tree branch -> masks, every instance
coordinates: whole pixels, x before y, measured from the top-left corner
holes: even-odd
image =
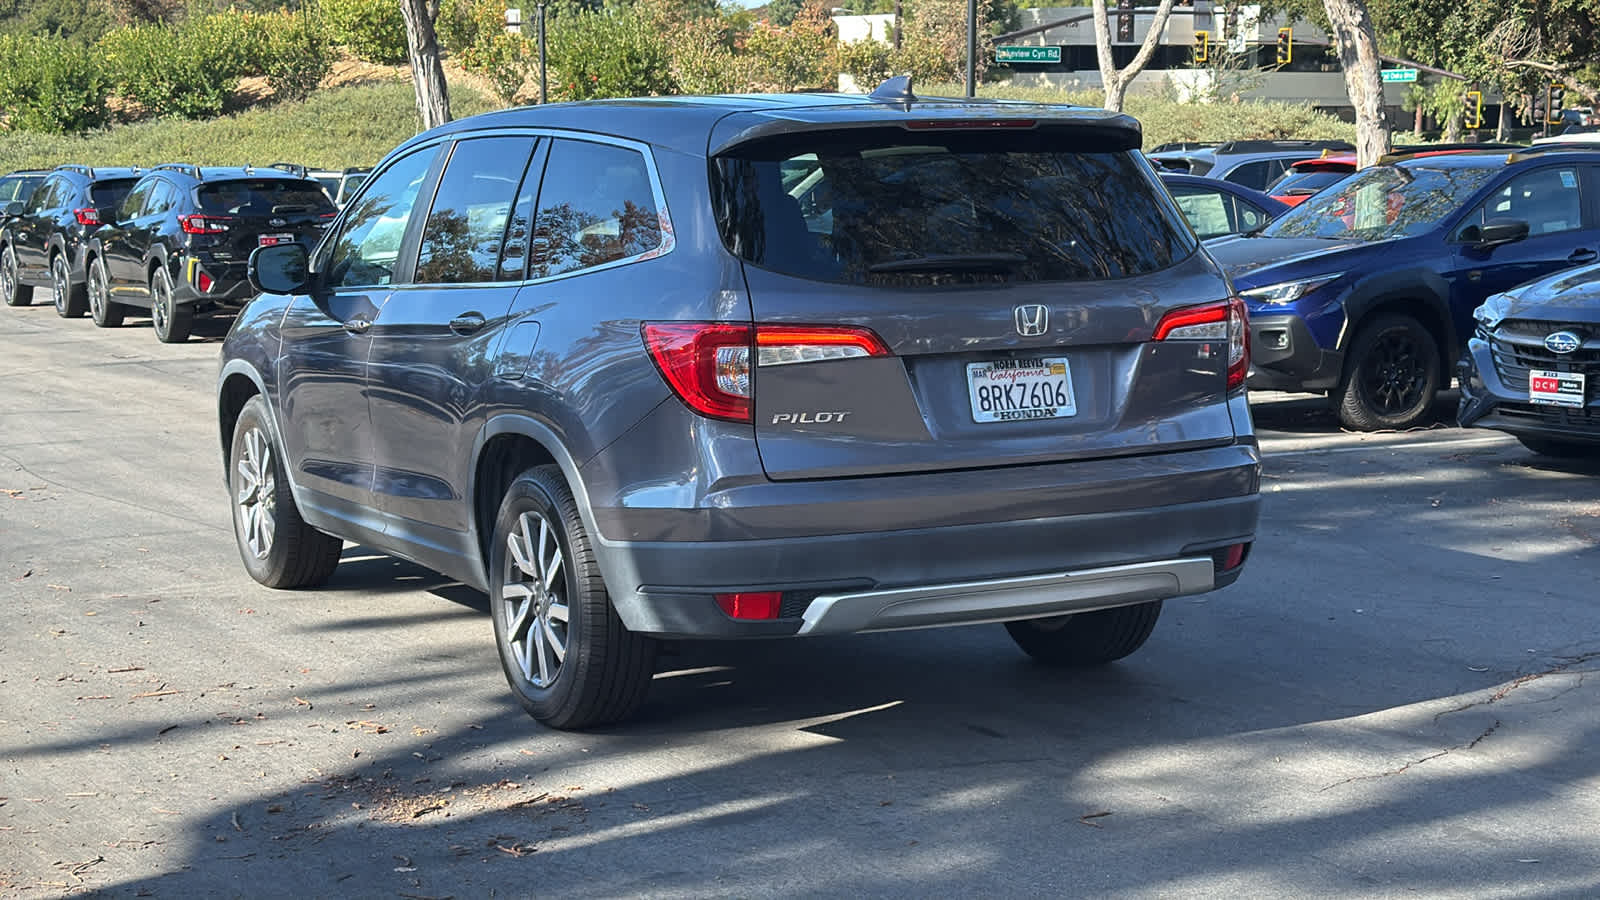
[[[1174,4],[1174,0],[1161,0],[1144,41],[1135,57],[1127,67],[1122,70],[1121,74],[1130,78],[1142,71],[1148,63],[1163,35]],[[1099,4],[1096,9],[1103,9],[1103,4]]]

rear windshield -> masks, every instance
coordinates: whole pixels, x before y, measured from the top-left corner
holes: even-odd
[[[202,184],[198,191],[199,206],[204,212],[221,215],[260,215],[313,212],[330,212],[334,210],[333,204],[318,183],[313,180],[261,179],[257,180],[240,180]]]
[[[729,250],[749,263],[798,277],[851,284],[926,285],[998,281],[1035,282],[1113,279],[1165,269],[1194,251],[1195,241],[1179,213],[1132,151],[1086,146],[1063,134],[909,133],[898,130],[798,136],[715,159],[713,197],[723,238]]]
[[[128,179],[102,180],[93,183],[90,188],[90,202],[94,207],[102,209],[119,207],[138,179],[133,177]]]

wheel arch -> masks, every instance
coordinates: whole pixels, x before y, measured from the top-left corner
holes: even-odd
[[[488,583],[488,563],[495,520],[507,489],[518,474],[534,466],[552,464],[558,466],[573,493],[581,518],[603,570],[605,555],[579,467],[555,431],[529,414],[507,413],[489,419],[480,431],[474,445],[470,489],[474,546],[479,550],[481,565]]]
[[[1338,342],[1338,349],[1346,355],[1346,368],[1349,364],[1348,346],[1367,322],[1380,315],[1394,313],[1407,315],[1419,321],[1435,339],[1439,351],[1441,384],[1447,382],[1460,351],[1455,327],[1448,305],[1449,288],[1443,278],[1433,271],[1409,271],[1379,276],[1358,285],[1345,302],[1346,321]]]

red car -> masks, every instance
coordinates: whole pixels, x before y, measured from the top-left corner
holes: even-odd
[[[1337,154],[1304,160],[1295,163],[1266,190],[1269,195],[1291,206],[1297,205],[1308,197],[1340,180],[1357,169],[1357,157],[1353,154]]]

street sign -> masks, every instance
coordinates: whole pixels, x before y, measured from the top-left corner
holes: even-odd
[[[1418,77],[1418,70],[1414,68],[1394,68],[1380,70],[1380,75],[1382,83],[1409,83],[1416,82]]]
[[[995,47],[995,63],[1004,63],[1056,64],[1061,62],[1061,46],[1038,46],[1000,45]]]

